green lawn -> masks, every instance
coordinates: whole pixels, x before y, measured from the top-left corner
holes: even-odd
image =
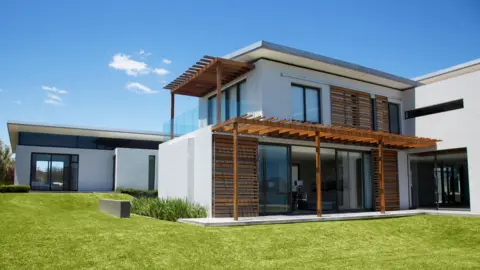
[[[32,194],[0,194],[0,269],[37,268],[75,269],[80,268],[176,268],[191,269],[214,268],[218,269],[231,268],[301,268],[408,268],[412,269],[425,268],[449,269],[454,268],[480,268],[480,218],[424,216],[378,220],[272,225],[229,228],[205,228],[135,216],[130,219],[117,219],[97,211],[99,197],[130,198],[126,195],[104,194]]]

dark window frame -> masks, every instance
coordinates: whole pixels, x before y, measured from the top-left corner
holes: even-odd
[[[377,119],[376,114],[377,110],[376,109],[376,98],[371,98],[371,109],[372,115],[371,119],[372,123],[371,124],[371,128],[373,131],[377,130]]]
[[[314,87],[310,86],[293,83],[292,82],[290,90],[292,90],[292,87],[297,87],[302,88],[303,108],[303,122],[311,122],[306,120],[307,118],[306,90],[308,89],[312,90],[316,90],[318,94],[318,117],[319,121],[317,122],[312,122],[310,123],[322,124],[322,105],[321,100],[322,89],[318,87]]]
[[[56,191],[61,192],[66,190],[52,190],[51,185],[51,164],[53,155],[62,156],[69,156],[69,181],[70,181],[69,185],[70,189],[65,191],[78,191],[79,182],[78,184],[80,171],[79,160],[80,162],[79,154],[52,153],[42,152],[30,152],[30,177],[29,183],[31,190],[36,191]],[[48,190],[36,189],[32,187],[32,177],[36,171],[36,163],[33,167],[33,159],[34,155],[49,155],[50,157],[48,170],[49,188]],[[77,164],[77,178],[76,189],[72,189],[73,179],[73,174],[72,167],[73,164]],[[76,161],[74,161],[73,157],[76,157]]]
[[[156,167],[156,155],[149,155],[148,158],[148,165],[149,163],[148,169],[149,167],[148,174],[148,190],[153,190],[155,189],[155,185]],[[151,186],[151,179],[153,173],[153,186]],[[153,161],[153,165],[150,164],[152,164],[151,162]]]
[[[404,115],[405,119],[413,119],[413,118],[425,116],[440,113],[456,110],[465,108],[464,107],[463,97],[462,99],[459,99],[428,106],[422,107],[407,111],[405,111]]]
[[[389,132],[395,134],[400,134],[402,133],[401,122],[401,104],[399,103],[392,102],[388,102],[388,112],[389,128]],[[398,129],[398,133],[396,132],[392,132],[392,123],[391,119],[392,119],[390,111],[390,107],[391,105],[396,106],[397,112],[398,118],[397,116]]]
[[[246,83],[246,79],[244,79],[228,87],[221,91],[221,93],[225,93],[225,109],[224,107],[225,113],[225,121],[231,119],[230,112],[230,97],[231,93],[230,93],[232,89],[236,89],[236,117],[240,116],[241,107],[240,106],[241,104],[240,85]],[[211,95],[213,96],[208,97],[207,104],[207,125],[212,125],[215,121],[216,123],[216,119],[210,119],[213,114],[213,110],[216,110],[216,108],[211,108],[210,104],[211,104],[210,100],[216,99],[216,94]]]

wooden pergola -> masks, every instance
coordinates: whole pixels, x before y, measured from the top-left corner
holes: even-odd
[[[164,87],[165,89],[169,89],[171,93],[171,138],[173,138],[174,132],[173,128],[174,126],[174,112],[175,94],[177,94],[198,97],[202,97],[216,89],[216,107],[217,123],[221,123],[221,92],[222,86],[227,84],[255,68],[252,64],[211,56],[204,56],[204,57],[173,81]]]
[[[435,147],[439,140],[426,138],[394,134],[383,132],[336,126],[331,126],[286,120],[278,120],[277,118],[253,117],[247,115],[231,119],[216,125],[212,129],[213,132],[225,133],[233,133],[233,184],[234,194],[233,198],[234,216],[234,220],[238,220],[238,197],[237,193],[238,171],[238,141],[239,134],[276,137],[292,139],[309,140],[315,141],[316,156],[317,216],[322,216],[321,182],[320,143],[324,142],[360,145],[378,147],[378,173],[380,196],[380,212],[385,214],[384,175],[384,147],[401,150],[408,149]]]

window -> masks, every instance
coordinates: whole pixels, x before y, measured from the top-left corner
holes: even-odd
[[[67,135],[46,134],[40,133],[20,132],[19,137],[19,145],[40,146],[52,147],[71,148],[94,149],[112,150],[119,147],[127,148],[150,149],[158,149],[158,145],[162,142],[156,141],[133,140],[127,139],[106,138],[98,137],[79,136]]]
[[[400,115],[399,104],[393,103],[388,103],[389,123],[389,132],[391,133],[400,134]]]
[[[409,119],[427,115],[445,112],[464,108],[463,99],[459,99],[452,101],[443,103],[425,107],[419,108],[405,112],[405,119]]]
[[[78,155],[55,154],[33,153],[31,155],[31,162],[30,185],[32,190],[63,191],[78,191]]]
[[[376,102],[375,98],[372,98],[371,101],[371,128],[372,130],[376,130]]]
[[[156,159],[155,155],[149,155],[149,162],[148,181],[148,189],[150,190],[154,190],[155,188],[155,161]]]
[[[291,90],[292,114],[290,119],[295,120],[306,122],[321,123],[320,98],[320,89],[301,86],[296,85],[292,85]]]
[[[221,113],[222,111],[221,120],[225,121],[238,116],[248,113],[248,108],[247,103],[245,99],[246,85],[246,81],[242,81],[226,89],[222,92],[221,107]],[[216,105],[216,94],[208,98],[208,112],[207,121],[208,125],[217,124]]]

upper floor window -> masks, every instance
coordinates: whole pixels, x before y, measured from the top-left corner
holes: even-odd
[[[291,120],[298,120],[303,122],[307,122],[320,123],[321,116],[320,103],[321,105],[320,94],[320,89],[302,86],[296,85],[292,85],[291,89],[292,113]]]
[[[399,104],[389,102],[388,104],[389,124],[389,132],[391,133],[400,134],[401,130],[400,129],[400,108]]]
[[[246,95],[246,81],[242,81],[222,91],[221,104],[221,121],[225,121],[230,119],[236,117],[246,114],[248,112],[248,108],[247,103],[245,99]],[[207,119],[208,125],[215,124],[217,120],[216,101],[216,95],[212,95],[208,100],[208,115]]]
[[[463,99],[459,99],[452,101],[443,103],[425,107],[419,108],[405,112],[405,119],[415,118],[417,117],[449,111],[464,108]]]

